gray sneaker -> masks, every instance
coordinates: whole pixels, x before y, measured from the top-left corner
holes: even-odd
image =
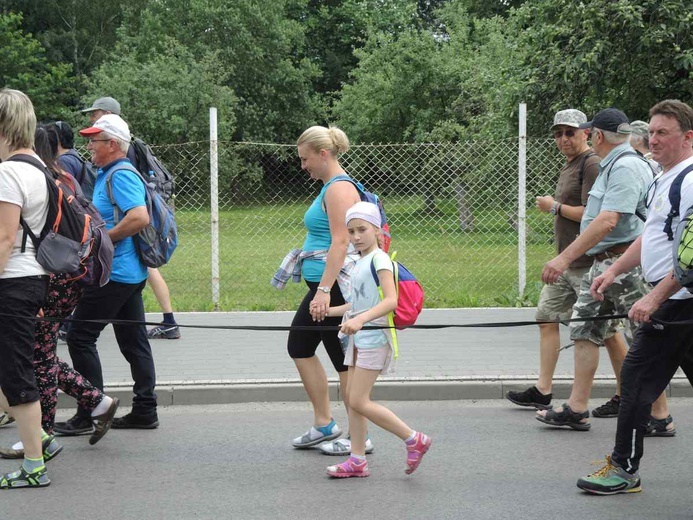
[[[148,331],[147,334],[148,339],[179,339],[181,336],[180,330],[178,325],[168,325],[164,324],[153,328]]]
[[[341,436],[342,431],[333,419],[328,425],[316,428],[312,427],[303,435],[292,440],[293,447],[301,449],[309,448],[315,446],[324,442],[333,440]]]
[[[330,442],[325,442],[319,445],[318,448],[323,454],[336,456],[339,455],[349,455],[351,452],[351,441],[348,437],[344,439],[340,439]],[[374,447],[369,437],[368,439],[367,437],[365,447],[365,454],[369,454],[374,451]]]

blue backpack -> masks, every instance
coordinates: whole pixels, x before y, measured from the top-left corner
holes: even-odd
[[[134,172],[142,181],[145,187],[145,196],[146,206],[150,221],[148,225],[133,237],[136,250],[143,263],[148,267],[157,268],[167,263],[170,259],[178,244],[177,227],[173,211],[166,203],[161,195],[157,192],[155,184],[144,179],[138,170],[128,163],[121,162],[106,173],[106,187],[109,198],[114,208],[114,222],[117,226],[119,219],[117,206],[113,195],[111,177],[116,170],[128,170]]]
[[[334,178],[334,180],[345,180],[350,182],[357,188],[361,201],[375,204],[379,210],[381,218],[381,222],[382,246],[380,247],[384,252],[389,252],[390,245],[392,240],[388,221],[382,201],[377,195],[366,190],[364,186],[359,182],[346,175],[341,175]]]

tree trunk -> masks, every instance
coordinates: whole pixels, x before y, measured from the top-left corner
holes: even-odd
[[[462,181],[458,181],[455,186],[457,205],[461,231],[473,231],[474,227],[474,217],[472,211],[470,210],[466,200],[466,186]]]
[[[437,212],[435,195],[433,191],[427,191],[424,195],[424,214],[433,214]]]

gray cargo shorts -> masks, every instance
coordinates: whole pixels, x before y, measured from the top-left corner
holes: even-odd
[[[539,298],[535,319],[538,321],[554,321],[571,319],[573,307],[577,300],[583,278],[589,273],[591,266],[585,266],[583,267],[569,268],[564,272],[554,284],[548,284],[543,286]],[[617,333],[620,326],[620,320],[612,320],[607,323],[607,329],[605,333],[605,339],[608,339]]]

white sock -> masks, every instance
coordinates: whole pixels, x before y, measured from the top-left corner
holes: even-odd
[[[107,412],[111,405],[114,400],[110,397],[105,395],[101,401],[97,406],[91,413],[91,416],[94,417],[101,415]]]
[[[350,456],[360,461],[365,461],[366,459],[365,454],[364,456],[358,455],[356,455],[352,453]]]
[[[416,436],[417,432],[416,431],[412,431],[412,433],[406,440],[405,438],[405,443],[408,443],[414,440]]]
[[[18,442],[12,446],[12,449],[15,450],[22,450],[24,449],[23,444],[20,440],[19,442]]]

